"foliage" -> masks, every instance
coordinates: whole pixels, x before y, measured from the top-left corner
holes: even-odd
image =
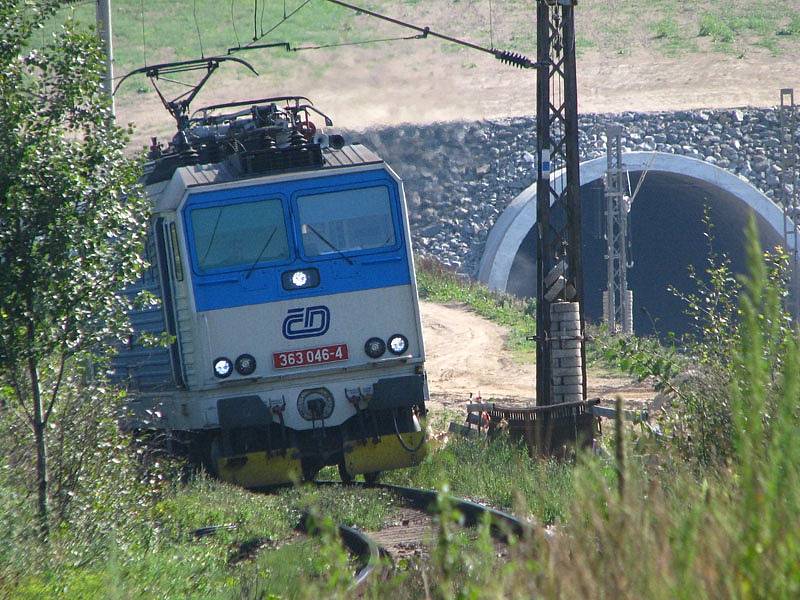
[[[117,291],[137,277],[143,265],[140,255],[146,206],[137,184],[139,162],[125,157],[126,132],[110,124],[109,106],[99,87],[104,67],[100,48],[95,37],[73,32],[68,24],[60,36],[45,48],[2,64],[0,118],[1,163],[0,248],[2,259],[0,273],[0,348],[3,365],[16,372],[29,356],[37,360],[54,355],[70,357],[97,347],[124,330],[126,304]]]
[[[577,479],[578,507],[587,517],[584,523],[571,523],[564,548],[557,549],[556,564],[566,559],[576,566],[564,595],[572,596],[589,584],[601,595],[630,597],[699,598],[731,597],[748,598],[789,598],[800,591],[800,537],[792,516],[800,507],[800,455],[792,440],[800,431],[797,408],[800,391],[797,379],[800,368],[797,337],[788,331],[777,341],[776,332],[782,319],[780,282],[770,278],[770,269],[760,250],[755,222],[751,219],[747,239],[749,274],[741,279],[742,291],[739,297],[740,323],[731,357],[729,390],[733,441],[730,464],[708,469],[699,483],[681,462],[651,467],[639,462],[627,476],[635,488],[622,499],[589,471]],[[771,359],[776,345],[781,347],[782,367],[777,374]],[[600,552],[589,548],[600,539]]]
[[[450,540],[440,534],[432,566],[418,578],[433,582],[430,597],[469,598],[700,598],[793,598],[800,592],[800,530],[796,526],[796,515],[800,507],[800,450],[795,442],[800,430],[800,354],[797,336],[788,331],[778,334],[782,320],[780,283],[774,280],[759,247],[755,222],[750,222],[747,244],[749,275],[742,278],[738,306],[740,324],[730,358],[729,384],[732,442],[729,462],[711,464],[701,473],[673,453],[669,445],[644,439],[633,451],[617,440],[623,454],[612,464],[599,457],[585,455],[573,473],[568,517],[550,534],[539,528],[532,537],[509,548],[509,559],[493,565],[490,577],[481,577],[470,561],[483,554],[475,545],[465,555],[454,551]],[[610,466],[618,469],[625,482],[624,493],[607,474]],[[772,359],[778,345],[783,366],[776,371]],[[399,598],[415,597],[413,593],[398,593]],[[442,595],[434,586],[448,585]]]
[[[109,559],[109,531],[118,536],[112,546],[117,548],[130,544],[129,533],[149,514],[150,508],[168,479],[177,475],[170,465],[158,462],[143,470],[128,435],[119,430],[120,393],[95,381],[83,382],[81,373],[68,372],[62,385],[62,398],[56,405],[48,432],[53,520],[58,525],[51,531],[48,546],[40,546],[37,531],[32,526],[36,521],[30,499],[31,481],[35,481],[35,466],[29,458],[34,435],[27,424],[8,410],[0,411],[0,495],[0,510],[4,515],[7,534],[0,558],[0,581],[22,581],[36,573],[47,572],[51,569],[80,569],[88,564]],[[0,597],[4,588],[0,584]]]
[[[685,303],[685,310],[693,325],[693,332],[679,344],[672,338],[665,344],[655,339],[600,336],[599,343],[604,359],[641,379],[652,377],[661,396],[655,402],[656,416],[663,433],[671,440],[673,448],[702,465],[725,462],[733,456],[732,399],[728,383],[738,375],[736,350],[742,341],[740,299],[743,286],[733,272],[729,259],[714,252],[714,240],[710,220],[706,216],[708,247],[706,267],[703,275],[690,270],[695,291],[683,294],[673,290]],[[782,307],[787,288],[788,256],[778,247],[775,251],[764,253],[760,260],[774,297],[764,309],[761,319],[765,332],[764,358],[770,366],[770,384],[773,391],[779,391],[780,383],[778,375],[784,362],[786,349],[781,342],[791,336],[791,320]]]
[[[33,452],[21,457],[20,468],[35,455],[40,527],[45,536],[48,528],[48,485],[47,444],[55,443],[61,452],[70,443],[80,444],[90,440],[71,439],[69,426],[47,430],[50,420],[69,415],[58,405],[64,401],[90,404],[106,394],[102,387],[80,399],[69,395],[90,390],[69,380],[87,375],[82,366],[126,331],[126,302],[118,290],[137,278],[143,266],[140,254],[147,205],[138,188],[139,162],[123,154],[129,133],[113,125],[107,99],[99,89],[105,66],[99,41],[92,35],[78,32],[70,22],[44,47],[24,53],[33,31],[59,6],[53,2],[5,2],[1,15],[8,32],[0,49],[0,307],[0,382],[4,397],[34,433]],[[63,470],[56,469],[59,514],[80,476],[80,468]]]

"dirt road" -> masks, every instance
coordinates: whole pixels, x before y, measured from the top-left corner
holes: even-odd
[[[461,412],[470,400],[470,393],[481,396],[485,400],[492,398],[503,399],[504,403],[534,403],[535,364],[517,362],[505,347],[506,332],[504,328],[475,314],[462,305],[444,305],[422,302],[421,307],[427,358],[426,366],[431,396],[431,411],[447,409]],[[629,378],[605,374],[594,369],[589,369],[589,397],[613,397],[619,394],[628,402],[644,402],[655,395],[648,385],[638,383]]]

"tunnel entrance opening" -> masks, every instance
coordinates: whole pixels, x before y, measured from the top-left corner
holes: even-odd
[[[634,327],[637,334],[684,334],[691,330],[690,320],[684,313],[685,305],[670,288],[684,295],[697,290],[689,274],[691,267],[705,281],[709,251],[729,258],[733,272],[741,273],[746,270],[743,233],[751,210],[739,197],[709,182],[673,172],[650,171],[633,203],[630,216],[630,259],[633,263],[628,272],[629,287],[634,293]],[[597,179],[583,185],[581,189],[583,212],[583,250],[586,318],[591,322],[602,321],[602,293],[606,288],[606,245],[604,237],[604,201],[602,180]],[[536,245],[535,230],[529,230],[513,259],[505,291],[521,297],[536,297]],[[783,242],[771,225],[761,216],[757,214],[762,246],[769,249]],[[631,186],[635,188],[642,171],[631,171],[630,176]],[[711,240],[703,217],[707,210],[711,226]]]

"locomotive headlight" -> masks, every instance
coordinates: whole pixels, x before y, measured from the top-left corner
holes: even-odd
[[[386,349],[386,345],[382,339],[374,337],[367,340],[364,349],[366,354],[371,358],[376,359],[380,357],[385,353]]]
[[[235,369],[239,374],[244,376],[252,374],[256,368],[256,360],[251,354],[242,354],[235,360]]]
[[[320,275],[318,269],[311,267],[297,270],[284,271],[281,275],[282,288],[289,291],[309,289],[314,288],[320,285]]]
[[[400,334],[394,334],[389,338],[388,342],[388,346],[389,350],[392,354],[399,355],[403,354],[407,351],[409,347],[409,343],[406,337]]]
[[[292,274],[292,284],[297,287],[301,287],[305,286],[308,280],[307,274],[303,271],[297,271]]]
[[[216,359],[213,363],[213,368],[215,376],[219,378],[225,378],[232,374],[233,369],[233,365],[229,359],[224,357],[221,357]]]

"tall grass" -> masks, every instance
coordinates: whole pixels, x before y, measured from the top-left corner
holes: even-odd
[[[418,467],[389,473],[386,479],[394,483],[436,490],[445,484],[453,494],[480,500],[496,507],[530,517],[540,523],[548,525],[567,521],[570,511],[570,499],[573,487],[573,467],[567,463],[530,457],[524,444],[512,442],[503,438],[490,442],[480,438],[468,438],[456,437],[435,452]]]
[[[461,597],[502,598],[544,597],[549,598],[796,598],[800,592],[800,445],[800,354],[797,337],[782,330],[781,284],[771,279],[760,249],[755,222],[751,220],[747,238],[749,274],[743,278],[740,299],[741,327],[734,346],[727,392],[730,396],[733,453],[727,463],[709,466],[700,474],[671,449],[668,439],[639,438],[625,449],[624,459],[616,459],[625,482],[624,489],[606,475],[607,462],[588,456],[575,471],[564,520],[555,535],[533,537],[512,550],[512,561],[487,575],[466,576],[456,588]],[[775,356],[780,356],[780,367],[776,369]]]

